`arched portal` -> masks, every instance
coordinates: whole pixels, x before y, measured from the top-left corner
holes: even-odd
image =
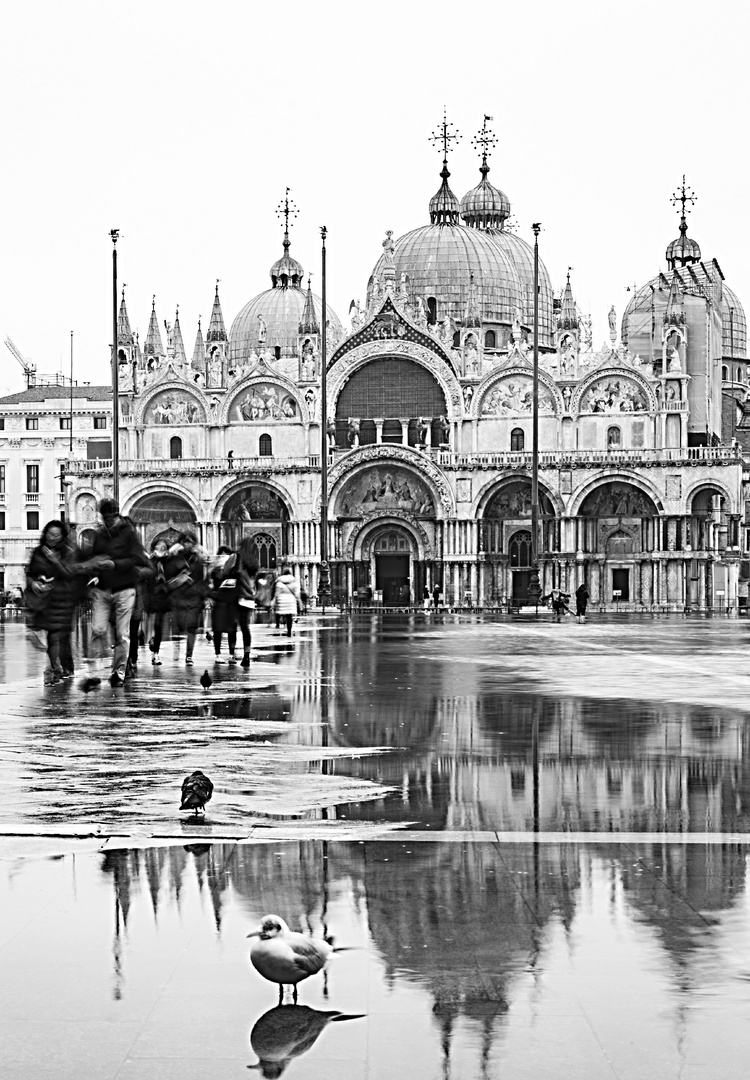
[[[481,533],[481,544],[488,570],[485,592],[486,601],[497,602],[509,598],[520,604],[527,602],[532,566],[531,541],[531,482],[527,477],[502,484],[491,496],[484,512]],[[558,523],[553,505],[548,495],[540,487],[539,496],[539,549],[541,558],[548,553],[559,550]]]
[[[158,492],[145,495],[136,501],[129,514],[145,547],[149,549],[155,537],[164,534],[175,537],[187,529],[195,532],[196,516],[191,506],[180,496],[170,492]]]
[[[582,501],[579,512],[580,522],[579,537],[580,551],[597,557],[589,563],[597,583],[591,590],[595,600],[597,588],[604,603],[631,603],[648,593],[652,572],[651,563],[641,565],[644,554],[666,549],[668,545],[681,546],[682,537],[675,531],[671,539],[663,535],[659,511],[650,495],[635,484],[619,480],[604,482],[590,491]],[[676,594],[678,587],[674,582],[671,590]]]
[[[219,544],[224,544],[236,551],[244,537],[250,537],[258,557],[258,564],[271,568],[288,552],[288,533],[289,511],[281,497],[269,487],[261,484],[251,484],[233,493],[224,505],[219,526]]]
[[[377,442],[377,427],[375,421],[384,421],[382,441],[403,442],[405,435],[409,445],[418,445],[420,441],[418,418],[425,417],[431,421],[431,444],[438,446],[437,420],[449,412],[444,392],[433,374],[425,367],[407,358],[381,357],[372,360],[354,372],[343,387],[336,404],[336,445],[342,449],[350,447],[348,431],[350,417],[359,420],[359,446]]]
[[[376,529],[369,535],[363,544],[362,553],[365,560],[370,562],[371,570],[371,578],[375,583],[376,592],[382,593],[382,603],[389,606],[408,606],[411,602],[415,586],[414,575],[415,562],[417,553],[414,539],[409,530],[399,524],[387,523]]]

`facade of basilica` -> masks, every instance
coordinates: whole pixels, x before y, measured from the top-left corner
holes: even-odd
[[[259,566],[274,566],[287,557],[314,597],[318,591],[320,500],[322,323],[326,322],[330,565],[335,600],[348,599],[372,588],[375,600],[397,605],[420,602],[425,588],[440,584],[444,603],[490,607],[526,601],[531,567],[531,478],[534,250],[509,227],[510,200],[488,180],[491,139],[485,125],[477,139],[481,154],[480,182],[459,201],[449,187],[446,128],[440,189],[429,202],[429,222],[396,239],[387,233],[362,306],[353,304],[349,329],[305,285],[303,268],[291,255],[287,212],[282,257],[271,267],[271,287],[248,302],[226,331],[217,285],[210,322],[188,355],[177,316],[164,345],[154,309],[143,348],[133,335],[123,294],[117,343],[121,415],[120,500],[148,542],[191,526],[209,551],[251,536]],[[716,259],[705,259],[687,231],[684,181],[679,236],[667,249],[665,270],[634,293],[619,326],[611,309],[609,342],[597,350],[568,280],[555,294],[544,264],[538,264],[540,573],[544,593],[556,584],[571,592],[585,580],[595,609],[654,610],[737,608],[747,596],[740,426],[747,381],[745,316]],[[111,461],[71,461],[70,513],[80,532],[95,526],[95,501],[111,488]]]

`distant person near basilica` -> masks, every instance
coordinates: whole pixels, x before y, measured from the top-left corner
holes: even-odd
[[[587,606],[590,593],[584,581],[578,587],[575,594],[576,604],[576,617],[578,622],[585,622]]]

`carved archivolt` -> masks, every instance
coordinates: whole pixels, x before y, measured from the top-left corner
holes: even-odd
[[[223,513],[226,505],[232,497],[246,488],[255,487],[265,487],[274,493],[286,506],[291,521],[299,521],[301,517],[298,508],[287,489],[265,476],[261,477],[247,475],[226,485],[219,493],[214,500],[211,515],[212,520],[216,521],[223,520]]]
[[[437,351],[404,339],[386,339],[367,342],[347,352],[333,364],[328,375],[328,390],[329,414],[334,415],[337,398],[353,372],[374,359],[393,357],[408,359],[424,366],[436,378],[446,398],[449,419],[459,420],[462,414],[462,401],[460,385],[453,370]]]
[[[574,392],[570,408],[571,413],[598,413],[617,414],[631,412],[648,412],[657,410],[657,403],[653,389],[643,376],[633,370],[616,367],[595,370],[581,382]]]
[[[346,561],[350,562],[355,559],[355,552],[358,548],[363,555],[362,550],[367,543],[375,539],[376,535],[389,526],[398,526],[403,527],[412,532],[414,541],[418,548],[418,558],[423,559],[430,559],[435,557],[432,543],[426,531],[420,523],[407,514],[394,511],[385,517],[374,515],[355,524],[347,540],[345,548],[345,555]]]
[[[123,504],[123,513],[129,515],[140,500],[148,496],[167,494],[177,496],[191,508],[197,518],[200,518],[200,506],[193,493],[187,486],[168,481],[155,479],[140,484],[128,493],[127,499]]]
[[[470,418],[487,418],[524,415],[531,415],[533,379],[529,367],[517,367],[494,369],[485,376],[475,391],[469,409]],[[546,373],[539,371],[539,397],[540,413],[559,414],[564,410],[561,394],[553,381]]]
[[[159,424],[163,423],[173,427],[206,423],[209,413],[209,404],[204,394],[194,384],[175,378],[151,384],[139,399],[135,414],[135,423],[139,426]],[[167,402],[170,398],[182,402],[191,398],[198,410],[196,419],[165,419],[159,419],[147,414],[156,402],[157,409],[161,406],[157,399]]]
[[[566,516],[574,517],[579,515],[581,506],[585,500],[596,488],[612,483],[625,483],[648,495],[660,513],[664,513],[663,493],[658,490],[654,484],[646,480],[640,473],[630,472],[622,468],[613,472],[605,473],[599,473],[587,483],[577,488],[571,495]]]
[[[345,479],[349,477],[353,472],[373,463],[378,463],[384,466],[396,462],[410,467],[435,493],[442,509],[442,516],[449,517],[455,514],[455,502],[453,494],[444,474],[426,454],[409,448],[386,444],[380,444],[366,447],[346,453],[329,471],[329,503],[333,506]],[[320,492],[316,501],[318,512],[320,505]]]

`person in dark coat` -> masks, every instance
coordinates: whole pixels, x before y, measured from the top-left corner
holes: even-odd
[[[208,579],[208,594],[212,602],[211,613],[211,625],[216,664],[222,664],[220,656],[223,635],[226,635],[230,663],[236,663],[235,653],[238,619],[237,605],[238,587],[237,575],[231,572],[236,562],[236,555],[229,547],[221,545],[217,554],[217,562],[210,572]]]
[[[180,534],[177,543],[170,548],[164,566],[167,584],[169,590],[174,629],[179,636],[184,633],[186,637],[186,651],[185,662],[187,666],[193,666],[193,652],[198,627],[202,616],[205,597],[205,566],[194,534],[187,532]]]
[[[224,578],[234,579],[236,584],[234,614],[242,635],[243,647],[242,668],[250,667],[251,633],[250,628],[256,605],[256,577],[258,573],[258,566],[252,561],[253,551],[253,541],[249,538],[244,538],[240,545],[239,551],[228,559],[223,568]],[[234,650],[230,648],[230,664],[235,662]]]
[[[121,686],[124,682],[130,642],[130,622],[135,600],[136,583],[144,576],[150,576],[152,569],[132,523],[121,516],[118,503],[112,499],[103,499],[98,507],[103,523],[93,541],[91,552],[93,560],[102,555],[112,567],[104,564],[97,574],[93,592],[92,637],[101,656],[107,653],[110,622],[114,618],[115,632],[115,644],[110,681],[113,686]]]
[[[170,597],[164,567],[168,554],[168,543],[163,539],[157,539],[152,542],[150,557],[154,572],[144,585],[144,605],[148,617],[150,634],[148,643],[152,656],[152,666],[162,666],[159,656],[163,633],[164,621],[170,610]]]
[[[563,593],[559,588],[553,588],[550,593],[541,597],[542,602],[550,602],[553,611],[556,617],[556,621],[560,622],[567,609],[567,605],[571,595]]]
[[[579,585],[575,593],[576,605],[576,617],[578,621],[585,622],[587,605],[589,598],[589,591],[584,581]]]
[[[73,615],[77,600],[75,577],[76,562],[67,527],[62,521],[52,520],[45,525],[40,538],[40,543],[32,552],[26,573],[29,591],[40,601],[41,609],[33,613],[33,629],[47,631],[47,652],[51,669],[51,681],[57,682],[74,675],[74,666],[71,641]]]

